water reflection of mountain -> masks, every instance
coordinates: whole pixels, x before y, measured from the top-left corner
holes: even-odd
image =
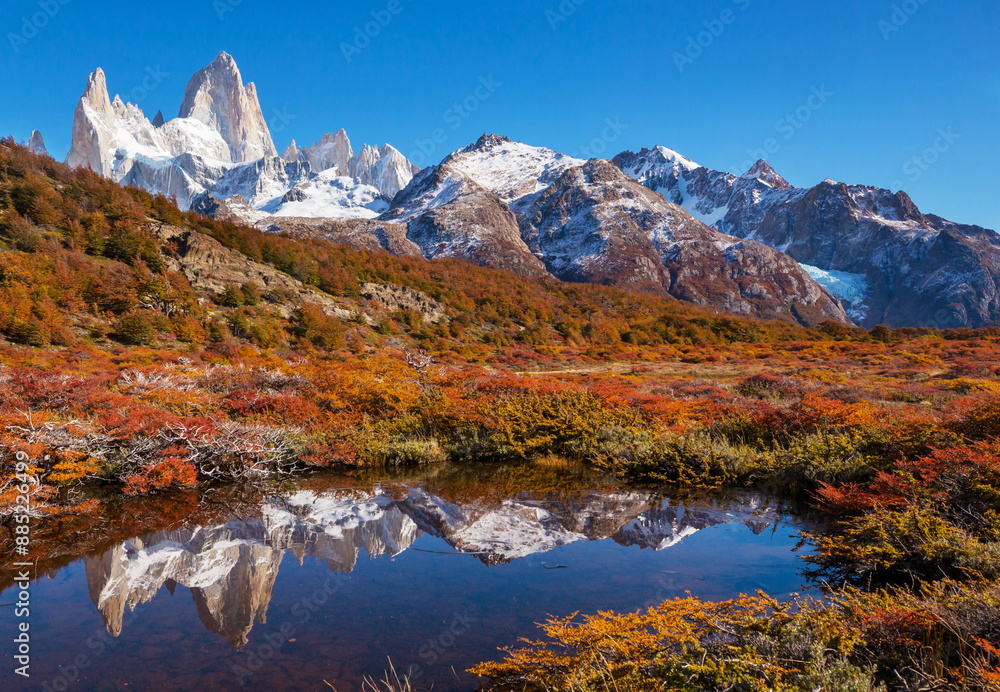
[[[472,554],[487,564],[500,564],[576,542],[611,538],[620,544],[658,550],[669,548],[703,528],[740,520],[758,534],[775,521],[774,512],[751,499],[677,504],[639,493],[596,493],[572,499],[519,497],[505,501],[480,499],[458,503],[447,501],[421,487],[413,487],[396,500],[378,491],[369,495],[355,490],[318,493],[305,490],[264,504],[259,518],[150,534],[123,543],[84,560],[90,594],[111,633],[120,634],[125,611],[151,599],[163,585],[172,591],[176,583],[191,589],[199,616],[206,628],[226,638],[235,648],[244,644],[255,621],[264,622],[279,567],[286,551],[301,560],[309,556],[325,560],[332,571],[352,573],[362,550],[371,558],[405,552],[424,533],[440,537],[456,550]]]

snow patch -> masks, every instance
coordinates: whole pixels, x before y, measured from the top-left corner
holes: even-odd
[[[338,175],[338,169],[333,168],[321,173],[316,177],[305,181],[294,187],[284,199],[275,201],[272,205],[275,209],[274,216],[281,217],[367,219],[373,219],[388,209],[389,205],[377,187],[364,184],[355,179]]]

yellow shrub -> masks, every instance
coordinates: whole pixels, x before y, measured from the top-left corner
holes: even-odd
[[[630,428],[638,424],[638,414],[627,409],[607,410],[599,400],[590,394],[577,392],[558,392],[560,393],[532,394],[508,398],[494,404],[489,404],[481,413],[493,426],[493,437],[496,442],[507,446],[520,456],[528,458],[547,453],[565,453],[569,444],[588,446],[595,442],[601,429],[607,426]]]

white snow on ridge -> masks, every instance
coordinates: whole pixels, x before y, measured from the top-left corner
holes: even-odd
[[[676,166],[690,172],[702,167],[700,164],[698,164],[677,152],[664,146],[656,146],[655,148],[664,158],[668,163],[672,163]]]
[[[588,540],[585,535],[566,529],[553,519],[547,511],[539,507],[527,506],[507,500],[502,506],[459,528],[452,534],[451,539],[464,547],[466,551],[486,551],[509,560],[526,557],[534,554],[548,552],[567,544]]]
[[[535,147],[518,142],[508,141],[485,150],[474,149],[457,152],[448,162],[450,166],[466,175],[472,180],[495,193],[507,202],[513,202],[546,189],[566,170],[584,165],[586,161],[562,154],[546,148]]]
[[[396,223],[405,224],[430,211],[450,204],[467,191],[470,186],[468,177],[460,171],[448,170],[446,176],[433,187],[427,186],[422,193],[416,196],[400,209],[399,215],[392,219]],[[427,168],[415,178],[415,182],[419,185],[435,174],[435,168]]]
[[[281,217],[368,219],[375,218],[389,208],[389,204],[376,187],[363,184],[351,178],[339,175],[336,167],[322,172],[314,178],[303,182],[293,188],[287,201],[277,200],[264,209],[273,212],[274,216]]]

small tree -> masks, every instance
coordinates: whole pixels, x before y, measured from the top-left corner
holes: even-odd
[[[115,339],[126,345],[145,345],[151,342],[155,333],[153,320],[147,311],[135,311],[124,315],[117,321],[113,335]]]
[[[345,347],[345,340],[343,328],[339,320],[335,317],[326,315],[318,305],[306,302],[297,309],[295,316],[295,333],[299,338],[309,341],[314,345],[328,351],[339,349]]]
[[[888,343],[892,338],[892,331],[885,325],[878,325],[870,331],[870,336],[875,342]]]
[[[224,321],[217,319],[212,319],[205,325],[205,338],[208,343],[224,343],[232,340],[232,334],[228,326]]]
[[[222,306],[234,308],[242,307],[245,303],[244,293],[239,289],[232,285],[228,286],[220,297],[219,301]]]
[[[261,302],[262,298],[261,293],[257,285],[251,282],[247,282],[240,287],[240,291],[243,297],[244,304],[248,306],[256,306]]]

